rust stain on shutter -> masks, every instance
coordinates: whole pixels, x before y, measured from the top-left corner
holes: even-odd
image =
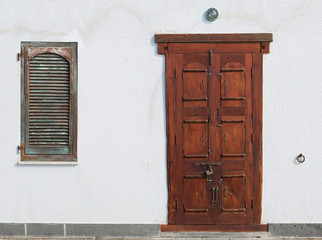
[[[28,123],[29,145],[33,147],[50,147],[69,145],[69,130],[70,124],[69,120],[70,106],[70,69],[69,62],[61,56],[53,53],[42,53],[29,60],[29,79],[27,88],[28,108]]]

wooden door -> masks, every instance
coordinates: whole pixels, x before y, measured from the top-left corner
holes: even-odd
[[[166,89],[168,189],[169,196],[168,203],[168,213],[169,225],[161,225],[161,231],[267,231],[267,224],[261,224],[262,176],[262,63],[264,53],[269,53],[269,44],[272,40],[272,34],[266,33],[256,34],[155,34],[155,40],[158,44],[158,53],[165,55],[166,62],[165,81]]]
[[[252,113],[252,84],[251,77],[252,57],[251,53],[221,54],[213,54],[211,49],[208,54],[177,54],[175,59],[176,79],[176,97],[177,160],[177,224],[252,224],[252,125],[251,121]]]

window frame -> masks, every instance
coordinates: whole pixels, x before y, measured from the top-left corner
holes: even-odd
[[[49,42],[23,41],[21,44],[21,119],[21,144],[19,147],[20,153],[19,164],[77,164],[77,99],[78,73],[77,42]],[[41,53],[54,53],[66,59],[69,63],[69,115],[68,113],[69,121],[69,131],[68,136],[69,142],[67,154],[48,153],[42,154],[28,153],[27,138],[29,135],[27,127],[28,126],[29,102],[28,98],[29,90],[27,86],[29,84],[28,65],[31,59]]]

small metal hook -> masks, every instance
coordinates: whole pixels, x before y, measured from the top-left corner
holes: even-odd
[[[305,157],[301,152],[300,155],[297,156],[297,160],[300,164],[301,163],[305,162]]]

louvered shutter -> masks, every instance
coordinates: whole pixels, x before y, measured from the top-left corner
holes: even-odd
[[[23,59],[22,63],[23,73],[22,79],[24,91],[23,90],[22,113],[22,161],[76,161],[77,119],[77,68],[76,64],[77,58],[76,54],[77,48],[77,43],[47,43],[23,42],[22,47]]]

